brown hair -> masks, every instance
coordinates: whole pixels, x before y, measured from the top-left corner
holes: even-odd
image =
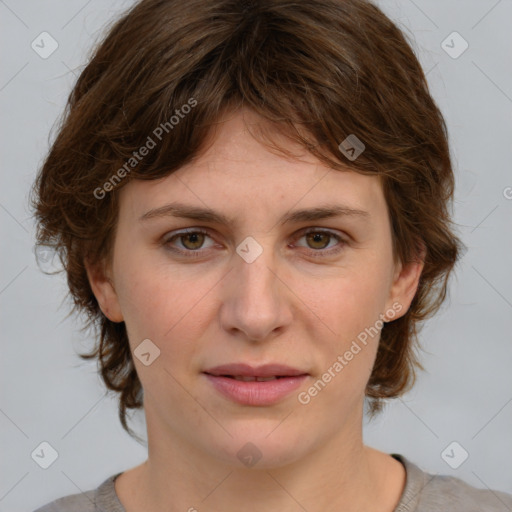
[[[376,6],[365,0],[144,0],[136,4],[113,25],[103,42],[97,47],[71,93],[56,138],[34,184],[31,201],[38,223],[37,244],[54,247],[63,263],[75,309],[87,313],[88,325],[98,329],[98,344],[82,358],[96,358],[106,387],[119,393],[119,416],[124,429],[131,433],[126,421],[127,409],[142,407],[143,393],[132,358],[124,322],[114,323],[103,315],[92,292],[83,263],[86,258],[94,264],[110,259],[118,212],[117,191],[131,179],[151,180],[167,176],[197,156],[222,113],[244,106],[252,109],[329,166],[341,171],[349,167],[358,172],[380,176],[391,219],[395,257],[406,263],[418,257],[420,245],[426,248],[425,264],[417,293],[407,314],[384,325],[373,372],[366,388],[371,416],[382,409],[382,399],[400,396],[414,384],[416,367],[422,368],[415,353],[419,321],[433,314],[445,299],[449,275],[463,246],[451,230],[449,210],[454,184],[445,121],[429,93],[425,75],[403,32]],[[343,155],[338,146],[352,133],[365,144],[365,151],[353,160]],[[142,147],[150,148],[150,139],[156,144],[142,158]],[[266,138],[265,144],[282,151]]]

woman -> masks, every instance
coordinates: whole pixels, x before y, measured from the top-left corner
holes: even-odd
[[[98,345],[88,357],[97,357],[106,386],[119,393],[121,422],[127,431],[126,410],[145,407],[149,458],[141,465],[112,476],[87,493],[68,496],[42,507],[39,512],[61,511],[262,510],[424,511],[501,510],[512,507],[511,495],[473,488],[457,478],[428,475],[401,454],[388,454],[364,445],[361,435],[365,398],[372,416],[380,412],[383,399],[401,396],[414,382],[417,324],[439,309],[462,245],[450,228],[449,209],[454,183],[444,120],[429,92],[422,69],[400,30],[374,5],[364,0],[240,1],[232,0],[142,0],[115,24],[80,76],[69,100],[67,116],[35,183],[33,202],[39,224],[38,244],[52,244],[62,255],[75,305],[98,329]]]

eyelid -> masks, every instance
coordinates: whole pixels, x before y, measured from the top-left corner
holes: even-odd
[[[344,236],[338,232],[327,228],[321,227],[309,227],[301,230],[293,236],[294,243],[301,238],[311,233],[315,233],[326,234],[338,240],[337,246],[332,247],[328,249],[320,249],[316,250],[303,247],[311,254],[315,257],[324,255],[326,257],[330,255],[334,255],[341,251],[345,245],[349,244],[348,236]]]
[[[198,233],[203,234],[209,237],[213,240],[214,238],[208,228],[198,227],[193,227],[187,228],[180,229],[166,233],[162,238],[162,243],[165,245],[169,243],[172,240],[188,234],[194,234]],[[193,252],[191,249],[187,252]],[[200,249],[196,251],[197,253]]]
[[[316,226],[314,227],[309,227],[300,229],[294,236],[294,238],[300,237],[309,234],[310,232],[317,233],[326,233],[339,238],[343,239],[342,232],[328,228],[320,226]]]

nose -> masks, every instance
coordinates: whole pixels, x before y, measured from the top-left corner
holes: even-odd
[[[233,267],[224,280],[222,291],[222,302],[220,310],[220,317],[221,327],[233,335],[252,341],[264,341],[283,332],[292,320],[292,312],[290,301],[293,295],[284,281],[284,276],[269,245],[263,246],[260,241],[263,251],[255,260],[250,263],[236,253],[233,258]]]

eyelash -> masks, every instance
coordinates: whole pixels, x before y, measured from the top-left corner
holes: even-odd
[[[201,249],[193,250],[185,250],[170,247],[170,243],[174,240],[192,234],[203,234],[211,238],[210,233],[204,229],[198,228],[191,228],[175,233],[171,236],[164,239],[163,244],[167,249],[175,253],[189,257],[196,258],[203,257],[204,253]],[[312,250],[308,251],[310,256],[315,257],[322,257],[333,256],[341,251],[347,243],[345,239],[338,235],[329,231],[314,228],[302,232],[293,240],[295,241],[309,234],[324,234],[336,239],[340,244],[337,248]]]

